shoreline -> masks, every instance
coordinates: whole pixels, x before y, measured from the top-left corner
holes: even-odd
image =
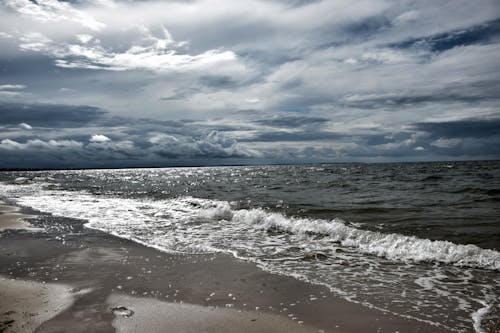
[[[47,227],[45,232],[33,233],[31,229],[2,231],[0,247],[0,274],[14,284],[41,284],[50,288],[61,285],[71,286],[69,295],[74,299],[70,306],[64,307],[64,303],[59,302],[60,311],[49,318],[42,318],[37,332],[51,332],[71,327],[72,332],[96,331],[103,332],[132,332],[134,327],[160,332],[166,328],[176,327],[176,332],[197,332],[202,328],[214,327],[213,332],[232,332],[236,326],[244,332],[268,332],[279,331],[302,332],[427,332],[450,332],[443,328],[385,313],[343,300],[324,287],[310,284],[288,277],[265,272],[252,263],[246,262],[224,254],[183,255],[166,253],[95,230],[84,228],[82,221],[61,218],[57,218],[58,227],[54,230]],[[0,313],[18,311],[23,305],[13,310],[12,303],[3,298],[0,302]],[[130,317],[122,317],[123,312],[112,310],[121,307],[134,312]],[[31,221],[35,227],[48,225],[35,218]],[[11,328],[6,327],[5,333],[10,332]],[[19,291],[15,296],[22,296]]]
[[[34,216],[27,214],[19,213],[20,208],[15,206],[8,205],[0,200],[0,231],[11,230],[29,230],[33,231],[40,230],[32,227],[30,223],[24,220]]]

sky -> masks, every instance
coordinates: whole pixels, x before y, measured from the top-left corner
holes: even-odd
[[[312,1],[302,0],[226,0],[142,1],[124,0],[0,0],[0,168],[79,168],[331,162],[374,162],[500,159],[500,2],[496,0],[421,0],[417,1],[351,0]]]

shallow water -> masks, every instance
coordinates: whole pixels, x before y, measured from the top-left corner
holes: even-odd
[[[166,251],[179,252],[227,252],[255,263],[269,271],[328,286],[333,292],[348,300],[458,331],[482,330],[481,322],[497,311],[500,286],[499,272],[500,268],[500,162],[449,162],[439,163],[359,164],[150,169],[20,172],[5,172],[0,174],[1,186],[0,197],[13,199],[19,204],[56,215],[88,220],[87,226]],[[18,176],[32,179],[26,184],[12,184]]]

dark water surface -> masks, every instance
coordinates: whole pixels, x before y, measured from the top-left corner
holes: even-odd
[[[269,271],[328,286],[333,292],[346,299],[397,314],[425,321],[457,331],[483,330],[480,325],[485,319],[497,320],[500,283],[500,161],[481,162],[405,163],[229,167],[13,172],[0,172],[0,196],[44,212],[87,220],[87,226],[169,252],[226,252],[255,263]]]

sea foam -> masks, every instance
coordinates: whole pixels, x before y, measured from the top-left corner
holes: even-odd
[[[220,233],[239,233],[242,239],[252,240],[249,232],[260,230],[293,234],[304,238],[302,242],[310,242],[312,238],[316,239],[321,238],[321,246],[340,246],[349,248],[363,254],[367,254],[402,262],[434,262],[459,266],[496,270],[500,270],[500,252],[471,245],[456,244],[446,241],[424,239],[393,233],[385,233],[355,228],[336,218],[329,220],[290,217],[278,212],[273,212],[262,208],[250,209],[232,209],[230,202],[189,197],[181,197],[164,200],[142,200],[95,196],[86,192],[52,191],[41,190],[35,195],[24,195],[18,198],[18,203],[55,215],[88,220],[87,226],[93,228],[112,233],[121,237],[138,240],[145,244],[151,241],[155,247],[159,247],[167,251],[175,251],[182,247],[183,252],[189,251],[188,243],[194,245],[193,250],[207,249],[233,252],[231,248],[218,248],[220,240],[212,238]],[[175,245],[176,240],[183,244],[179,247]],[[173,240],[168,234],[175,231]],[[5,185],[16,187],[20,185]]]
[[[497,270],[500,270],[500,253],[493,250],[483,249],[473,245],[463,245],[445,241],[436,241],[397,234],[388,234],[374,231],[362,230],[346,225],[341,219],[321,220],[287,217],[279,213],[270,213],[260,209],[252,210],[242,210],[234,212],[232,219],[239,222],[256,224],[266,229],[274,229],[292,233],[309,235],[314,234],[327,237],[334,243],[339,243],[343,246],[355,248],[360,252],[386,258],[391,260],[425,262],[438,262],[455,265]]]

